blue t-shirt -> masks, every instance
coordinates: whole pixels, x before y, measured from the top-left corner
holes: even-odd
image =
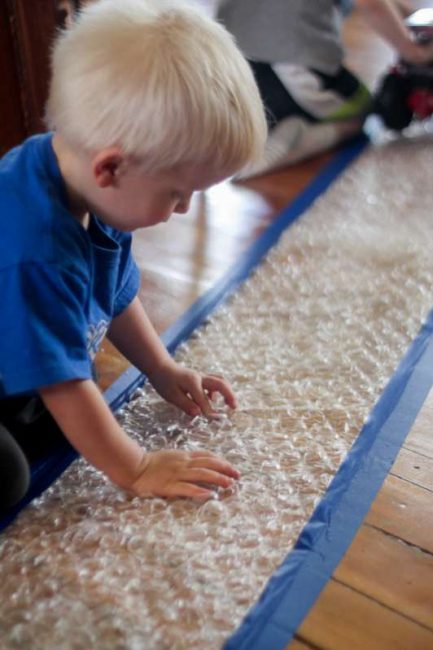
[[[40,387],[74,379],[92,378],[92,361],[112,319],[123,311],[137,294],[140,279],[138,269],[131,255],[131,235],[111,228],[92,215],[89,228],[85,230],[69,211],[65,187],[52,146],[52,133],[32,137],[0,159],[0,398],[35,391]]]

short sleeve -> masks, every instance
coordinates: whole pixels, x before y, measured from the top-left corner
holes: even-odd
[[[60,270],[54,264],[34,263],[24,263],[5,268],[0,271],[0,293],[2,300],[0,315],[0,388],[6,396],[33,391],[43,386],[75,379],[92,378],[92,365],[87,351],[86,338],[87,326],[84,309],[87,298],[87,282],[83,273]]]
[[[123,272],[121,285],[116,295],[114,303],[113,317],[115,317],[124,311],[129,304],[136,296],[139,290],[140,282],[140,272],[131,254],[128,257],[127,263]]]
[[[116,241],[120,249],[120,254],[116,287],[113,304],[113,311],[112,316],[113,318],[122,313],[138,293],[140,285],[140,272],[133,257],[132,248],[132,238],[131,233],[123,232],[103,225],[104,230],[108,233],[111,238]]]

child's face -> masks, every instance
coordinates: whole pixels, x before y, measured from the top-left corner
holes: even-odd
[[[132,231],[167,221],[173,213],[187,213],[193,193],[207,188],[223,180],[228,175],[219,173],[200,165],[183,165],[176,169],[151,175],[144,173],[138,168],[133,166],[114,175],[107,185],[99,184],[98,190],[92,198],[89,206],[106,224],[123,231]]]

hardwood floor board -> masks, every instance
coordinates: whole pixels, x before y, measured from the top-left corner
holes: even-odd
[[[333,576],[343,584],[347,585],[426,627],[433,631],[433,556],[403,542],[377,529],[363,525]]]
[[[98,384],[101,390],[104,391],[116,381],[120,376],[130,365],[123,355],[106,339],[102,343],[101,347],[96,356],[95,361],[96,372],[98,377]]]
[[[143,281],[139,294],[141,300],[146,310],[152,313],[152,321],[159,335],[179,318],[206,290],[201,290],[200,284],[192,280],[186,281],[174,280],[167,286],[165,286],[165,279],[160,276],[148,273]],[[162,297],[162,289],[164,292]]]
[[[424,431],[411,432],[408,437],[404,445],[404,448],[416,452],[429,458],[433,460],[433,439],[431,439],[431,424],[428,426],[426,421],[426,427]],[[430,433],[429,435],[428,429],[430,429]],[[433,422],[433,415],[432,420]]]
[[[313,646],[307,643],[302,640],[296,638],[287,646],[287,650],[320,650],[316,647],[318,646]]]
[[[273,208],[276,213],[277,213],[286,207],[288,203],[301,193],[330,160],[336,151],[330,151],[317,156],[315,158],[300,162],[293,166],[253,178],[242,182],[241,186],[252,189],[259,193]]]
[[[303,640],[325,650],[408,650],[430,650],[433,646],[433,632],[344,585],[332,580],[328,584],[319,597],[315,606],[299,628],[298,633]]]
[[[391,471],[391,474],[406,480],[414,484],[427,489],[433,492],[433,458],[429,458],[413,451],[403,448],[400,452]],[[433,494],[431,498],[433,501]]]
[[[429,394],[409,434],[404,443],[404,448],[418,453],[433,459],[433,437],[432,433],[433,411],[433,388]]]
[[[430,491],[393,476],[389,476],[386,480],[367,517],[365,522],[420,548],[433,554],[433,511],[432,507],[433,495]]]

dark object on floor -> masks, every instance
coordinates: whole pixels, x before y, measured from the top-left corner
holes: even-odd
[[[30,468],[27,460],[21,448],[13,437],[5,427],[0,424],[0,513],[6,512],[10,508],[15,505],[24,497],[28,490],[30,483]]]
[[[393,130],[400,131],[408,126],[413,119],[423,120],[433,115],[433,61],[426,65],[416,65],[400,60],[384,77],[374,99],[374,106],[372,112],[378,114],[382,119],[386,127]],[[421,9],[408,17],[407,24],[421,43],[433,40],[433,9]]]

